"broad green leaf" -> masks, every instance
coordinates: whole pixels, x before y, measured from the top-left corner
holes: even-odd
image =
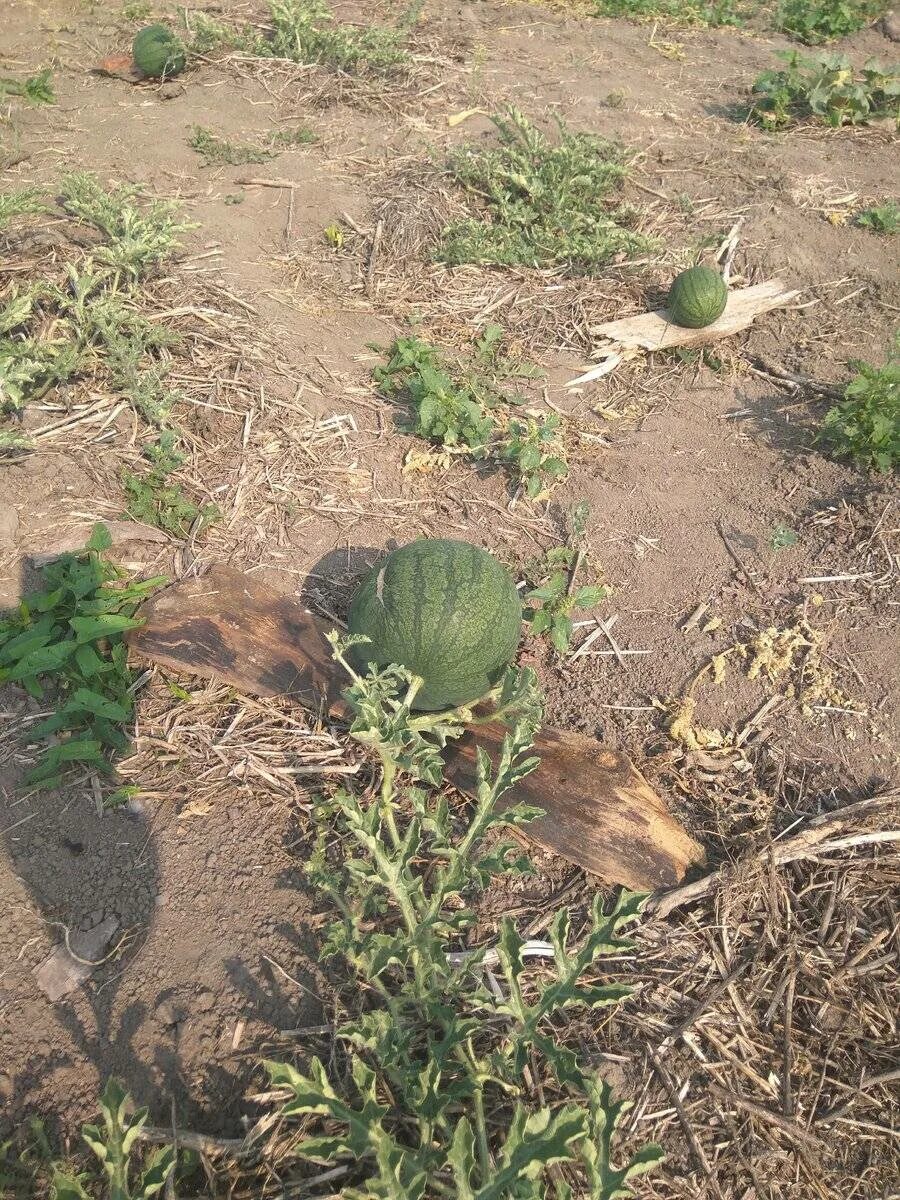
[[[75,634],[79,644],[106,637],[137,627],[141,624],[140,620],[116,613],[110,613],[93,616],[83,617],[73,617],[69,623]]]

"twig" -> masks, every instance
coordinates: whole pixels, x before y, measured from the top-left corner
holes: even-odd
[[[857,1086],[856,1092],[860,1093],[874,1087],[893,1082],[900,1079],[900,1067],[874,1075],[862,1080]],[[858,1098],[854,1096],[846,1102],[827,1111],[820,1116],[814,1118],[815,1124],[825,1124],[839,1119],[846,1114]]]
[[[374,281],[374,274],[383,234],[383,221],[379,218],[376,224],[372,239],[366,274],[366,295],[371,297],[373,293]]]
[[[824,1145],[820,1138],[810,1133],[800,1125],[752,1101],[710,1082],[707,1086],[711,1092],[727,1102],[776,1127],[788,1137],[821,1153]]]
[[[192,1131],[178,1130],[146,1125],[139,1130],[138,1139],[154,1144],[169,1145],[177,1138],[177,1144],[184,1148],[208,1155],[228,1154],[237,1157],[245,1156],[253,1152],[244,1139],[226,1139]]]
[[[688,1142],[702,1173],[707,1180],[711,1193],[719,1199],[723,1200],[723,1194],[712,1172],[704,1151],[694,1131],[680,1098],[676,1087],[668,1072],[652,1049],[648,1047],[648,1056],[677,1114]]]
[[[834,850],[900,839],[900,831],[892,831],[858,834],[831,840],[832,835],[844,829],[860,816],[880,810],[890,803],[896,805],[900,797],[900,790],[892,790],[872,799],[858,802],[836,812],[813,818],[801,832],[790,838],[774,842],[752,856],[752,860],[762,863],[768,860],[776,866]],[[650,898],[644,905],[644,911],[663,918],[680,906],[708,896],[724,883],[733,870],[733,864],[727,864],[700,879]]]

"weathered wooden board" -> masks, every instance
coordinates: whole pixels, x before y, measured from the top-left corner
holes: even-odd
[[[128,635],[134,654],[176,670],[221,680],[248,694],[292,697],[300,704],[337,720],[348,716],[340,692],[345,683],[334,663],[326,637],[331,625],[306,612],[298,599],[278,595],[249,576],[218,566],[201,578],[184,581],[155,596],[141,611],[146,623]],[[540,767],[505,798],[507,803],[526,802],[543,808],[547,815],[527,827],[527,837],[608,881],[644,891],[679,883],[689,866],[703,862],[703,851],[674,818],[628,758],[582,735],[544,728],[534,746],[541,759]],[[469,733],[446,751],[448,777],[463,791],[472,790],[476,744],[495,751],[505,732],[500,724],[489,724]]]

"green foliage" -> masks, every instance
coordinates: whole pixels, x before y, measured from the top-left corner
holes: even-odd
[[[822,54],[803,56],[797,50],[778,55],[785,61],[785,69],[762,72],[753,85],[754,100],[750,115],[766,128],[777,129],[796,121],[817,118],[833,127],[864,122],[879,117],[891,117],[900,120],[900,72],[896,67],[884,68],[871,59],[860,70],[855,69],[845,56]]]
[[[270,143],[273,147],[289,148],[313,144],[318,141],[318,135],[312,130],[305,126],[299,126],[292,129],[284,129],[273,132],[270,136]]]
[[[452,363],[434,347],[415,335],[397,339],[389,349],[387,364],[375,368],[374,379],[384,397],[399,398],[409,405],[413,416],[406,429],[452,452],[461,452],[474,459],[488,459],[507,468],[515,485],[523,487],[530,500],[544,499],[555,482],[566,475],[568,470],[561,444],[559,418],[554,415],[506,421],[502,412],[492,411],[523,403],[519,396],[509,394],[498,386],[498,379],[533,374],[530,368],[501,354],[502,328],[490,325],[474,344],[474,361],[469,364]]]
[[[376,367],[373,373],[376,384],[384,396],[401,398],[411,407],[413,419],[408,427],[409,431],[449,447],[465,446],[479,456],[483,455],[495,428],[494,419],[486,413],[484,396],[475,379],[445,361],[435,348],[415,335],[396,339],[388,351],[389,357],[385,365]]]
[[[882,204],[862,210],[855,215],[854,223],[873,232],[882,234],[891,235],[900,231],[900,203],[894,200],[887,200]]]
[[[809,45],[816,45],[842,38],[856,32],[874,20],[884,12],[887,6],[882,0],[781,0],[775,15],[774,27],[795,39]]]
[[[895,352],[883,367],[878,368],[859,362],[854,364],[858,373],[845,390],[844,398],[829,410],[824,419],[819,439],[834,457],[851,459],[862,467],[887,472],[900,466],[900,356]]]
[[[52,1168],[52,1151],[43,1122],[40,1118],[33,1117],[17,1128],[14,1134],[0,1143],[0,1194],[7,1200],[32,1200],[35,1196],[44,1194],[44,1186]]]
[[[499,459],[511,468],[515,482],[524,489],[530,500],[545,499],[553,484],[568,474],[568,467],[560,438],[560,418],[555,414],[522,420],[511,420],[507,428],[505,441],[499,451]]]
[[[21,82],[11,78],[0,78],[0,100],[7,96],[17,96],[34,105],[47,104],[54,104],[56,100],[52,85],[52,72],[51,68],[47,68]]]
[[[124,4],[122,8],[122,19],[132,22],[142,22],[147,20],[151,16],[152,10],[152,4],[147,0],[130,0],[130,2]]]
[[[31,187],[16,190],[12,192],[0,193],[0,232],[1,234],[16,217],[39,214],[46,211],[46,205],[43,199],[44,192],[39,188]]]
[[[64,264],[59,282],[39,282],[28,288],[11,287],[0,302],[0,413],[17,414],[53,387],[70,381],[88,367],[99,369],[145,418],[156,425],[165,424],[176,396],[165,384],[168,367],[159,352],[174,342],[172,334],[140,314],[139,280],[175,250],[178,234],[188,227],[175,219],[175,206],[161,200],[138,206],[136,188],[124,187],[105,190],[94,176],[82,173],[68,176],[62,184],[61,203],[74,218],[100,232],[105,240],[75,261]],[[30,191],[0,198],[0,222],[17,214],[40,211],[39,192]],[[0,431],[0,448],[22,443],[7,428]]]
[[[214,135],[210,130],[200,126],[195,126],[187,144],[200,155],[204,166],[240,165],[265,162],[276,156],[273,151],[247,143],[233,142]]]
[[[637,213],[613,199],[626,174],[625,153],[613,143],[587,134],[569,132],[560,122],[558,140],[554,144],[513,107],[505,115],[493,118],[500,135],[500,146],[490,150],[474,144],[457,149],[449,159],[451,175],[483,206],[481,215],[458,222],[446,230],[440,256],[445,262],[542,267],[562,265],[587,271],[647,251],[654,242],[633,229]]]
[[[402,43],[410,24],[410,16],[418,6],[413,6],[406,18],[393,28],[374,26],[360,28],[335,21],[328,5],[322,0],[270,0],[270,28],[261,35],[255,27],[229,27],[201,13],[191,14],[192,51],[203,54],[221,48],[237,49],[259,57],[279,58],[306,64],[317,63],[351,73],[391,73],[409,62],[409,56]]]
[[[596,16],[623,17],[639,19],[662,19],[682,25],[712,27],[740,25],[752,7],[744,0],[596,0]]]
[[[46,685],[53,685],[58,701],[54,715],[28,729],[30,742],[51,741],[26,780],[44,787],[56,786],[69,766],[79,764],[110,773],[109,755],[126,749],[129,741],[120,726],[133,715],[132,675],[127,665],[127,650],[122,634],[141,623],[134,616],[138,604],[165,580],[158,578],[139,583],[126,582],[120,571],[100,556],[111,544],[107,528],[97,524],[84,552],[63,555],[43,568],[43,590],[25,597],[15,612],[0,620],[0,683],[17,683],[36,699],[43,699]]]
[[[524,597],[526,604],[524,619],[533,635],[546,637],[558,654],[568,653],[574,629],[573,612],[595,607],[609,595],[609,589],[597,583],[576,587],[575,580],[584,563],[585,553],[583,546],[585,525],[588,513],[587,505],[583,502],[573,510],[571,522],[572,528],[568,544],[552,547],[526,566],[524,572],[529,588]]]
[[[797,545],[799,539],[797,533],[781,521],[775,527],[770,539],[770,544],[773,550],[778,551],[792,548]]]
[[[638,916],[641,897],[624,892],[608,914],[596,896],[587,931],[577,942],[571,935],[569,912],[561,909],[552,921],[544,967],[529,968],[529,947],[508,918],[503,921],[495,950],[467,947],[467,932],[476,923],[470,900],[496,876],[530,869],[516,841],[500,837],[503,827],[527,823],[538,811],[519,804],[498,812],[498,800],[538,764],[528,752],[541,715],[533,673],[509,671],[497,700],[509,727],[495,767],[484,750],[477,753],[475,799],[463,817],[438,788],[443,774],[439,748],[463,731],[459,713],[412,717],[406,697],[416,684],[406,672],[395,667],[372,677],[354,674],[347,698],[355,713],[351,734],[378,752],[383,767],[379,802],[366,804],[344,789],[316,809],[317,845],[308,867],[309,877],[338,913],[326,934],[322,957],[349,967],[346,995],[347,1020],[335,1033],[341,1052],[332,1056],[331,1070],[314,1057],[304,1073],[285,1063],[267,1063],[272,1085],[289,1094],[280,1111],[285,1120],[303,1119],[308,1133],[293,1149],[299,1158],[316,1163],[341,1162],[351,1173],[340,1194],[350,1200],[420,1200],[448,1195],[466,1200],[541,1200],[553,1185],[558,1196],[573,1196],[568,1184],[550,1182],[549,1168],[564,1163],[583,1196],[601,1200],[630,1195],[629,1182],[661,1161],[660,1148],[647,1145],[622,1169],[611,1166],[611,1138],[626,1104],[613,1102],[607,1085],[561,1043],[554,1023],[562,1012],[618,1004],[630,989],[598,980],[597,960],[630,948],[620,931]],[[540,1088],[523,1084],[524,1068],[566,1098],[551,1108]],[[483,968],[490,953],[495,961],[495,990],[488,987]],[[335,835],[350,845],[346,858],[335,863]],[[337,659],[346,666],[348,643],[333,639]]]
[[[103,1125],[85,1124],[82,1128],[82,1137],[99,1161],[107,1179],[109,1200],[150,1200],[161,1193],[175,1165],[175,1150],[170,1146],[162,1147],[150,1154],[134,1183],[130,1178],[139,1135],[148,1118],[148,1110],[142,1107],[129,1115],[130,1098],[116,1079],[109,1079],[100,1100]],[[57,1171],[54,1180],[56,1200],[92,1200],[84,1187],[85,1177]]]
[[[146,447],[145,455],[152,465],[150,470],[140,475],[127,470],[123,471],[122,480],[128,499],[127,510],[130,516],[137,521],[156,526],[172,536],[180,538],[186,537],[199,517],[201,527],[206,527],[220,516],[217,506],[210,504],[200,507],[187,496],[179,485],[169,482],[168,478],[183,462],[183,457],[175,450],[175,435],[170,431],[164,431],[157,442]]]
[[[172,201],[149,200],[139,206],[135,202],[142,192],[138,186],[123,185],[109,189],[104,188],[95,176],[87,172],[77,172],[64,177],[60,190],[60,202],[67,212],[100,231],[107,240],[106,244],[95,249],[92,254],[96,262],[111,269],[118,278],[140,279],[177,249],[179,236],[191,226],[176,219],[178,205]]]

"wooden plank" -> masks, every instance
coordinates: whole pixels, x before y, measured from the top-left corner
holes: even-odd
[[[158,594],[141,609],[146,624],[127,635],[134,654],[174,670],[219,679],[250,695],[293,697],[300,705],[340,721],[349,715],[340,694],[345,682],[333,661],[326,635],[332,626],[305,611],[299,599],[278,595],[252,578],[225,567],[215,567],[203,578],[184,581]],[[505,798],[506,803],[524,802],[542,807],[547,814],[527,827],[527,837],[607,881],[645,891],[679,883],[690,866],[703,862],[703,849],[686,833],[628,758],[582,735],[544,727],[534,744],[542,765]],[[446,750],[447,776],[462,792],[472,792],[476,744],[496,752],[505,732],[501,724],[488,724],[468,733]]]
[[[730,290],[725,311],[715,322],[703,328],[693,329],[673,324],[667,309],[661,309],[624,318],[592,328],[590,332],[600,340],[594,356],[606,360],[570,382],[567,386],[578,386],[597,379],[610,372],[621,362],[644,353],[679,347],[688,348],[709,344],[748,328],[756,318],[793,301],[800,293],[796,290],[787,289],[781,280],[775,279],[751,287]]]

